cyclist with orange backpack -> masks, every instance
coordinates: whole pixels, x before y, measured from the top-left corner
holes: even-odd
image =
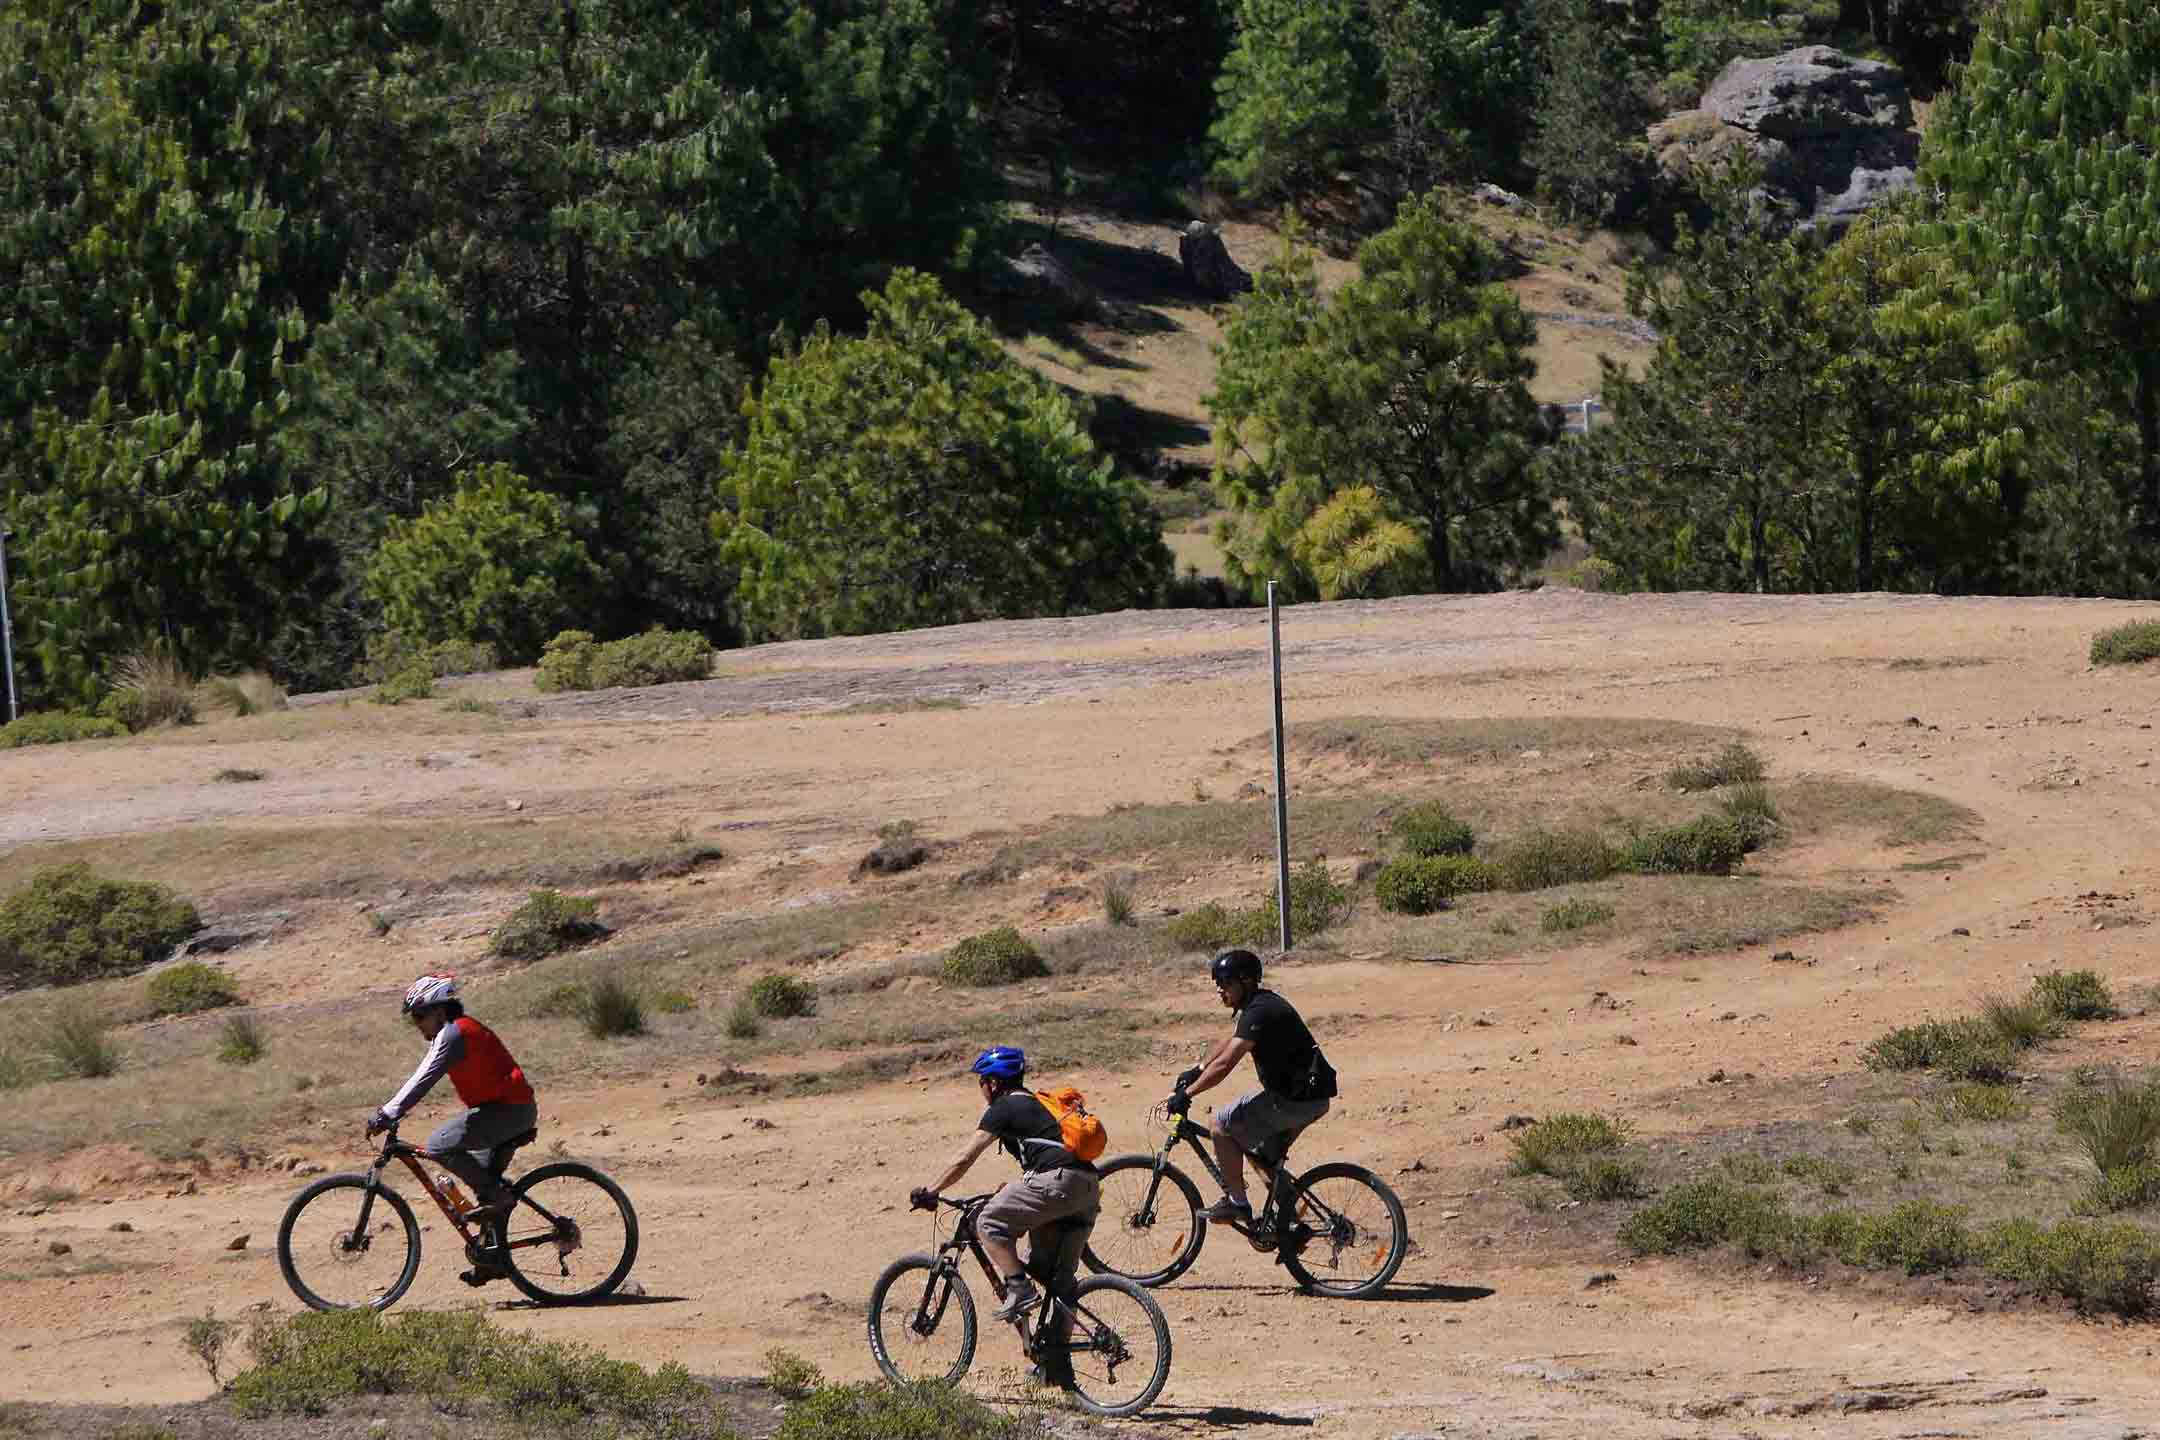
[[[1099,1121],[1087,1114],[1077,1092],[1069,1088],[1037,1094],[1025,1086],[1027,1059],[1018,1047],[994,1046],[981,1052],[971,1067],[987,1105],[974,1133],[935,1182],[910,1192],[914,1207],[934,1210],[939,1193],[956,1184],[987,1148],[1000,1143],[1020,1164],[1023,1174],[1003,1187],[981,1212],[977,1230],[1002,1284],[1005,1303],[991,1314],[998,1321],[1019,1318],[1041,1299],[1029,1272],[1040,1274],[1056,1296],[1070,1303],[1078,1263],[1100,1208],[1100,1181],[1092,1160],[1101,1153],[1106,1139]],[[1030,1265],[1022,1266],[1016,1243],[1023,1233],[1030,1239]]]

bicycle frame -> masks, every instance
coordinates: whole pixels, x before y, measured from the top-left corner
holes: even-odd
[[[936,1300],[941,1314],[931,1320],[932,1326],[941,1315],[944,1298],[935,1293],[940,1280],[957,1275],[961,1255],[972,1253],[998,1299],[1004,1299],[1006,1287],[977,1236],[977,1215],[993,1196],[984,1194],[957,1201],[939,1196],[939,1203],[960,1212],[953,1234],[938,1245],[939,1265],[930,1271],[918,1317]],[[1024,1313],[1011,1321],[1020,1332],[1024,1352],[1029,1359],[1040,1361],[1046,1353],[1060,1351],[1067,1355],[1097,1351],[1099,1347],[1093,1343],[1074,1345],[1069,1337],[1076,1317],[1052,1292],[1053,1277],[1043,1277],[1043,1295],[1031,1323]],[[1067,1339],[1046,1341],[1045,1334],[1061,1310],[1065,1313]],[[1111,1356],[1112,1367],[1126,1356]]]
[[[457,1209],[421,1162],[424,1157],[422,1149],[398,1140],[396,1125],[387,1130],[381,1151],[367,1172],[368,1184],[349,1244],[364,1245],[375,1194],[386,1187],[382,1175],[394,1159],[403,1162],[448,1222],[459,1232],[468,1254],[476,1257],[485,1246],[488,1236],[471,1224],[467,1215]],[[508,1214],[502,1217],[504,1249],[530,1248],[556,1243],[561,1225],[559,1218],[528,1197],[520,1196],[516,1203],[531,1209],[548,1222],[548,1232],[514,1241],[508,1239]]]
[[[1171,1116],[1173,1123],[1155,1156],[1154,1171],[1158,1182],[1174,1151],[1181,1142],[1189,1147],[1218,1188],[1223,1187],[1223,1176],[1211,1149],[1212,1133],[1207,1128],[1192,1121],[1185,1110],[1174,1110]],[[1247,1161],[1268,1176],[1268,1196],[1254,1218],[1256,1229],[1273,1221],[1278,1193],[1291,1175],[1286,1154],[1272,1167],[1248,1152]],[[1232,1228],[1244,1230],[1231,1221]]]

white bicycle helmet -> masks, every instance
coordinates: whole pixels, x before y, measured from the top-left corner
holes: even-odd
[[[428,974],[417,978],[405,991],[401,1008],[401,1015],[409,1016],[419,1010],[443,1004],[457,997],[456,977],[451,974]]]

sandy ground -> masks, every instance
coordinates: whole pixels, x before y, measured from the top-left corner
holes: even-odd
[[[1500,1176],[1502,1114],[1597,1106],[1664,1133],[1747,1119],[1748,1089],[1700,1084],[1711,1066],[1740,1066],[1770,1081],[1851,1071],[1856,1049],[1888,1025],[1953,1008],[2051,967],[2092,967],[2122,986],[2160,979],[2144,931],[2083,924],[2076,895],[2160,893],[2159,671],[2093,671],[2083,658],[2090,633],[2154,608],[2099,602],[1854,597],[1609,597],[1546,592],[1302,607],[1283,617],[1290,723],[1337,715],[1658,717],[1745,727],[1776,773],[1857,776],[1929,791],[1979,811],[1987,859],[1910,887],[1882,920],[1811,944],[1824,963],[1800,968],[1746,955],[1640,967],[1619,944],[1484,968],[1349,962],[1287,969],[1281,983],[1307,1011],[1364,1017],[1331,1046],[1346,1096],[1302,1155],[1365,1160],[1399,1184],[1417,1247],[1389,1299],[1353,1305],[1295,1296],[1267,1262],[1214,1238],[1191,1276],[1163,1292],[1178,1351],[1163,1405],[1136,1432],[1412,1436],[2138,1435],[2160,1418],[2152,1328],[1928,1304],[1901,1290],[1817,1286],[1716,1268],[1515,1245],[1467,1201]],[[366,733],[254,740],[237,728],[164,742],[0,754],[0,848],[213,821],[280,826],[500,813],[728,825],[747,856],[801,853],[862,832],[864,815],[906,814],[949,834],[1181,798],[1268,723],[1264,614],[1216,611],[1000,624],[734,652],[707,684],[542,701],[528,721],[468,737],[401,719]],[[499,1312],[507,1323],[705,1372],[755,1373],[769,1346],[796,1348],[842,1378],[871,1374],[860,1305],[883,1262],[929,1238],[904,1198],[973,1120],[962,1081],[893,1084],[839,1099],[711,1101],[680,1077],[547,1098],[547,1126],[627,1184],[646,1228],[637,1300],[596,1310]],[[207,1394],[207,1380],[174,1342],[187,1316],[292,1308],[270,1249],[290,1176],[221,1176],[188,1195],[117,1184],[43,1212],[0,1215],[1,1398],[169,1402]],[[1124,1149],[1137,1147],[1161,1074],[1079,1075]],[[407,1306],[469,1304],[451,1255],[431,1250]],[[65,1278],[23,1278],[23,1259],[58,1239],[112,1268]],[[1610,1043],[1618,1021],[1577,1007],[1596,989],[1626,994],[1633,1048]],[[209,755],[273,772],[261,785],[203,784]],[[1011,1342],[987,1335],[976,1378],[994,1387]],[[864,709],[929,698],[960,699],[959,710]],[[359,1150],[324,1145],[314,1158],[347,1169]],[[1743,1006],[1751,1023],[1714,1029],[1705,1020]],[[1490,1029],[1447,1025],[1466,1011],[1498,1017]]]

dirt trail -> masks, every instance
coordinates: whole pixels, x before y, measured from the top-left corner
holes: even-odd
[[[1164,1407],[1136,1432],[1367,1437],[1489,1436],[2130,1435],[2160,1414],[2152,1329],[1918,1305],[1908,1291],[1827,1286],[1515,1245],[1468,1200],[1500,1175],[1503,1114],[1590,1107],[1625,1111],[1651,1134],[1746,1122],[1755,1091],[1700,1083],[1713,1067],[1774,1079],[1837,1075],[1885,1025],[1951,1009],[2052,966],[2094,967],[2121,988],[2160,977],[2138,929],[2090,930],[2071,902],[2085,890],[2160,895],[2159,674],[2087,669],[2090,632],[2152,608],[2109,603],[1850,597],[1606,597],[1545,593],[1303,607],[1284,616],[1291,723],[1335,715],[1640,715],[1746,727],[1776,774],[1852,775],[1927,790],[1979,811],[1987,860],[1914,878],[1881,921],[1812,942],[1818,966],[1772,966],[1758,953],[1640,966],[1619,944],[1482,967],[1347,963],[1284,970],[1280,984],[1311,1014],[1362,1019],[1332,1048],[1347,1094],[1305,1157],[1356,1156],[1401,1185],[1418,1245],[1391,1299],[1351,1306],[1296,1297],[1267,1262],[1213,1238],[1192,1276],[1163,1293],[1179,1348]],[[742,843],[778,852],[861,831],[865,815],[906,814],[948,834],[1185,795],[1265,723],[1264,617],[1219,611],[1016,623],[741,651],[707,684],[545,703],[537,717],[466,742],[429,734],[168,743],[0,755],[0,843],[119,834],[209,818],[282,825],[498,810],[511,797],[538,815],[770,821]],[[624,1179],[646,1224],[641,1301],[587,1312],[501,1311],[507,1323],[709,1372],[752,1373],[773,1344],[800,1350],[840,1377],[870,1374],[860,1304],[883,1261],[927,1239],[903,1198],[972,1120],[968,1087],[954,1080],[892,1084],[839,1100],[714,1101],[678,1077],[547,1097],[549,1131]],[[170,1401],[208,1391],[174,1341],[186,1316],[291,1307],[269,1249],[291,1179],[242,1175],[182,1196],[105,1191],[37,1213],[0,1215],[0,1297],[10,1316],[1,1398]],[[1119,1149],[1138,1147],[1160,1074],[1076,1076],[1100,1102]],[[431,1252],[408,1306],[468,1303],[449,1254]],[[306,778],[237,788],[201,784],[211,757]],[[112,1268],[64,1279],[38,1273],[52,1241]],[[1632,1048],[1612,1043],[1619,1020],[1581,1006],[1598,989],[1626,996]],[[962,709],[821,713],[947,695]],[[410,756],[459,744],[476,756],[457,768],[413,766]],[[985,1336],[983,1384],[1014,1359],[1003,1336]],[[325,1139],[311,1156],[342,1169],[358,1157]],[[1826,874],[1880,857],[1811,854]],[[1489,1029],[1448,1025],[1470,1011],[1496,1017]]]

